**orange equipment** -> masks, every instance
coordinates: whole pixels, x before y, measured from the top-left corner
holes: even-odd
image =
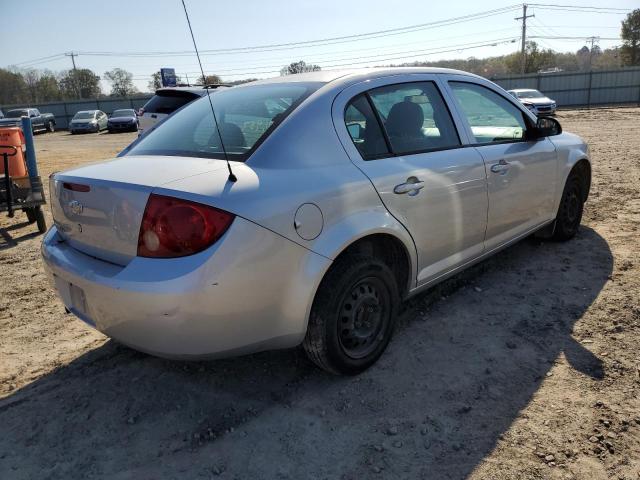
[[[0,129],[0,145],[5,146],[14,146],[17,150],[14,156],[12,148],[0,147],[0,158],[4,152],[9,154],[9,177],[24,177],[28,175],[25,152],[26,148],[24,135],[20,127],[4,127]],[[0,162],[0,175],[4,176],[4,162]]]

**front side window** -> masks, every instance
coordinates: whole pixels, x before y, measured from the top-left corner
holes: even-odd
[[[488,88],[477,84],[465,82],[450,82],[453,93],[464,114],[468,121],[477,144],[481,144],[520,141],[526,138],[526,124],[522,111],[505,98]]]
[[[214,121],[209,100],[206,96],[188,105],[170,117],[154,130],[150,132],[131,148],[128,155],[166,155],[217,158],[223,158],[225,151],[230,158],[236,160],[245,160],[255,147],[268,136],[272,129],[297,107],[307,96],[320,87],[321,83],[284,83],[280,84],[252,85],[217,91],[210,96],[218,123],[217,128]]]
[[[433,82],[415,82],[385,86],[370,91],[369,94],[383,124],[392,149],[395,154],[407,154],[455,147],[460,145],[459,137],[448,110],[438,90]]]

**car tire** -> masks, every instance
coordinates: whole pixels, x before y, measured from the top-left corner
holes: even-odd
[[[303,347],[311,361],[321,368],[333,374],[352,375],[360,373],[375,363],[385,350],[392,336],[400,299],[395,276],[388,266],[380,260],[366,256],[358,255],[343,258],[333,265],[322,280],[312,306],[306,335],[303,343]]]
[[[564,189],[555,222],[555,227],[552,239],[558,241],[565,241],[574,237],[578,231],[582,218],[584,202],[584,195],[581,181],[577,174],[571,174],[567,180]]]
[[[44,213],[40,206],[38,206],[34,208],[34,209],[37,226],[40,233],[45,233],[47,230],[46,220],[44,216]]]
[[[35,208],[26,208],[23,210],[27,217],[29,224],[31,224],[35,223],[37,219],[36,216]]]

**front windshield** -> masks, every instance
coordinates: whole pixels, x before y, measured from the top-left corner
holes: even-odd
[[[20,118],[24,116],[28,116],[28,110],[20,109],[18,110],[11,110],[6,113],[6,117],[9,118]]]
[[[540,92],[536,90],[529,90],[527,91],[515,92],[519,99],[520,98],[526,99],[529,98],[544,98],[545,96]]]
[[[129,109],[122,109],[120,110],[116,110],[112,113],[112,117],[125,116],[134,116],[135,114],[133,110]]]
[[[74,115],[73,120],[82,119],[93,119],[94,117],[94,112],[79,112]]]
[[[154,130],[141,138],[127,154],[131,155],[166,155],[217,158],[224,158],[223,145],[228,156],[235,160],[245,160],[252,151],[270,132],[279,123],[309,95],[322,85],[318,83],[291,83],[251,85],[217,91],[210,96],[215,112],[222,141],[214,123],[210,104],[206,96],[191,103],[171,116]]]

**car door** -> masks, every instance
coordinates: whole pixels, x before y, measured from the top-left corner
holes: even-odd
[[[404,83],[396,77],[375,80],[345,89],[334,104],[334,121],[351,159],[370,180],[390,213],[406,226],[416,245],[418,264],[417,285],[424,285],[482,253],[486,225],[487,205],[486,175],[482,158],[473,148],[463,148],[454,120],[441,95],[434,76],[406,75]]]
[[[32,123],[32,127],[39,129],[39,128],[43,127],[43,121],[41,116],[40,115],[38,110],[34,109],[30,109],[29,111],[29,115],[31,119]]]
[[[457,108],[466,125],[468,135],[472,140],[476,150],[482,155],[486,165],[488,183],[489,207],[485,248],[490,250],[528,233],[537,227],[554,218],[553,206],[557,184],[557,153],[554,145],[548,138],[532,139],[531,130],[534,126],[533,122],[523,110],[514,101],[487,82],[475,81],[469,77],[454,77],[449,79],[448,86]]]

